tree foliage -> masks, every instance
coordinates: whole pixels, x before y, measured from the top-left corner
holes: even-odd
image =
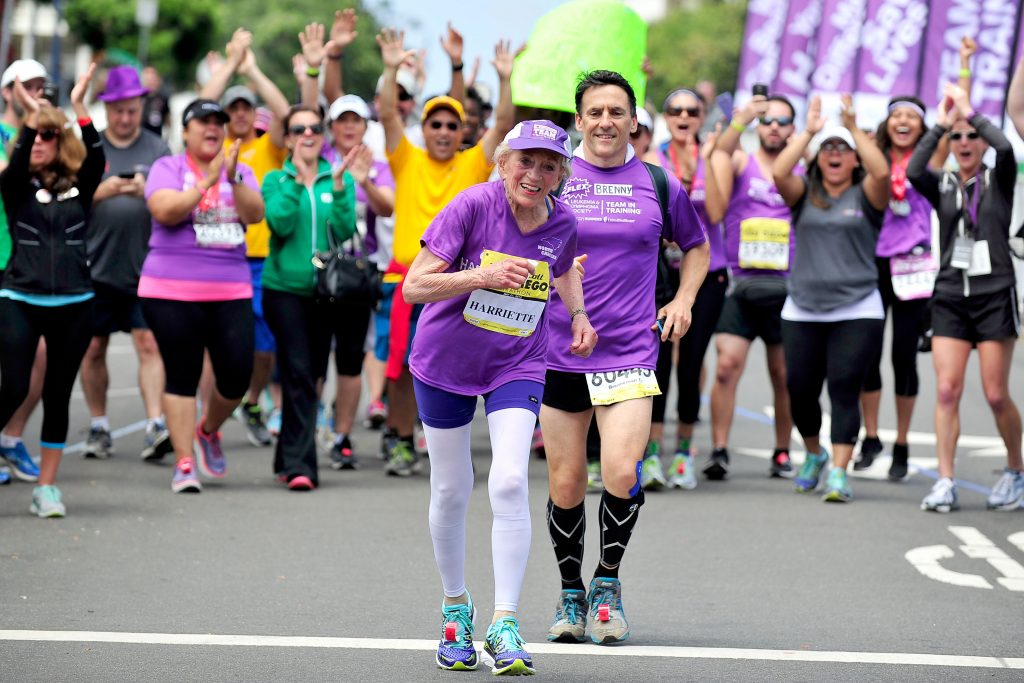
[[[655,72],[648,85],[648,98],[659,105],[664,97],[677,87],[694,87],[697,81],[705,79],[713,81],[719,91],[730,91],[735,88],[745,21],[746,2],[706,2],[694,9],[682,9],[673,11],[662,20],[650,25],[648,37],[648,54]]]
[[[218,11],[215,4],[196,0],[160,0],[158,21],[151,31],[147,61],[158,69],[169,80],[182,85],[190,84],[194,80],[195,66],[211,45],[218,25]],[[103,50],[110,55],[121,55],[127,58],[137,54],[139,46],[139,30],[135,22],[135,3],[122,0],[68,0],[64,11],[69,28],[81,41],[98,51]]]

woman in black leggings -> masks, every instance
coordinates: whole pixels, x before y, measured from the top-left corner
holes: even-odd
[[[779,192],[793,211],[796,252],[788,284],[788,296],[782,311],[782,330],[787,369],[787,381],[794,421],[806,445],[807,457],[794,482],[799,493],[815,490],[828,457],[819,440],[822,416],[819,400],[823,383],[827,381],[832,411],[831,439],[834,451],[833,466],[828,476],[824,501],[847,502],[853,498],[846,475],[860,427],[859,397],[868,361],[876,356],[881,345],[884,316],[874,255],[879,228],[889,197],[889,168],[881,151],[857,125],[850,95],[843,95],[842,127],[823,128],[820,97],[813,98],[808,110],[806,130],[793,137],[773,165],[773,176]],[[813,137],[816,149],[805,178],[792,172]]]
[[[94,192],[101,179],[105,163],[102,146],[84,105],[84,96],[94,70],[93,64],[74,86],[70,96],[85,144],[77,139],[62,111],[32,98],[17,78],[13,85],[14,98],[27,115],[6,170],[0,176],[0,186],[12,233],[13,251],[0,288],[0,423],[5,425],[27,396],[32,365],[41,336],[46,340],[47,366],[42,397],[44,412],[40,443],[41,467],[29,510],[41,517],[64,517],[66,510],[55,481],[67,434],[69,400],[75,377],[91,338],[93,293],[85,245],[88,218]]]

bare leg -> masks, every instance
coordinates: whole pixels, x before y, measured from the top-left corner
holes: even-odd
[[[714,384],[711,395],[712,444],[714,448],[727,448],[735,407],[737,386],[744,369],[751,342],[742,336],[725,333],[716,334],[717,364]]]
[[[254,355],[254,364],[249,387],[245,399],[248,403],[258,403],[260,395],[267,386],[272,375],[274,362],[274,352],[256,351]]]
[[[916,401],[916,396],[901,396],[897,395],[895,398],[896,403],[897,423],[897,435],[895,441],[898,444],[907,444],[908,435],[911,421]]]
[[[193,445],[196,416],[196,399],[191,397],[163,394],[163,406],[173,448],[175,453],[176,461],[193,457]]]
[[[337,375],[335,402],[335,433],[351,435],[361,394],[362,385],[361,376],[353,376]]]
[[[980,342],[978,346],[982,382],[987,400],[993,412],[999,432],[1007,448],[1007,466],[1020,472],[1024,467],[1021,456],[1022,427],[1020,414],[1009,393],[1009,376],[1015,339],[1010,338],[1005,340]]]
[[[782,344],[776,344],[766,348],[767,363],[774,396],[774,422],[776,442],[774,446],[778,449],[789,450],[793,426],[793,421],[788,391],[784,351]]]
[[[164,367],[154,335],[149,329],[134,329],[131,333],[139,363],[138,382],[147,417],[152,421],[161,417],[161,398],[165,380]]]
[[[962,395],[966,368],[971,349],[971,343],[963,340],[937,336],[932,339],[932,355],[936,374],[937,392],[935,414],[936,450],[939,462],[939,474],[943,477],[953,478],[956,446],[960,431],[959,402]]]
[[[80,380],[88,409],[91,417],[101,417],[107,415],[107,407],[106,402],[109,385],[109,376],[106,357],[109,341],[109,337],[93,337],[82,360],[80,368]]]
[[[866,438],[877,438],[881,395],[881,390],[867,392],[862,392],[860,397]]]
[[[31,373],[29,391],[21,405],[3,428],[4,435],[15,438],[21,438],[28,421],[41,400],[47,365],[46,360],[46,346],[44,338],[40,338]]]
[[[407,369],[403,369],[401,376],[397,381],[390,381],[388,385],[389,407],[388,424],[402,437],[412,436],[415,424],[417,407],[411,376]]]
[[[575,508],[584,501],[587,480],[586,457],[585,445],[593,410],[576,413],[568,413],[542,404],[540,419],[545,438],[546,460],[549,478],[549,497],[556,507],[567,509]]]
[[[40,463],[40,473],[38,481],[38,486],[53,485],[56,481],[56,477],[62,455],[63,449],[44,447],[40,447],[41,462]]]
[[[650,397],[628,400],[608,406],[600,406],[595,409],[601,438],[601,456],[602,478],[606,491],[617,498],[628,499],[633,497],[631,491],[637,484],[637,463],[642,457],[649,433],[649,425],[653,401]]]

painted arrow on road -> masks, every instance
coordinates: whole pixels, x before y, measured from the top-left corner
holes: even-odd
[[[947,529],[963,543],[959,548],[968,558],[985,560],[1003,575],[996,581],[1010,591],[1024,592],[1024,566],[1012,559],[999,547],[974,527],[962,526],[951,526]],[[934,580],[953,585],[984,589],[993,589],[992,585],[981,575],[952,571],[941,566],[941,560],[950,559],[955,556],[954,550],[944,544],[914,548],[905,554],[905,558],[923,575]],[[1008,537],[1008,541],[1024,552],[1024,532],[1018,532]]]

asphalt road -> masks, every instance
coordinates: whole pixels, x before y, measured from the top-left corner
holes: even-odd
[[[441,592],[426,526],[427,477],[388,478],[375,454],[379,434],[360,429],[354,437],[363,467],[351,473],[322,469],[320,489],[307,495],[287,491],[272,478],[270,449],[252,448],[235,421],[223,429],[230,475],[198,496],[173,495],[169,488],[172,466],[142,463],[141,403],[133,389],[135,364],[126,336],[113,339],[110,413],[114,427],[128,428],[116,441],[117,455],[109,461],[85,461],[79,452],[66,454],[59,478],[69,517],[42,521],[27,513],[31,487],[19,481],[0,490],[0,681],[193,681],[480,680],[490,672],[440,673],[433,664]],[[961,415],[965,441],[958,462],[963,511],[949,515],[925,514],[917,506],[934,481],[934,446],[929,444],[935,393],[930,356],[920,357],[922,387],[910,452],[919,471],[902,485],[884,481],[887,458],[853,481],[854,503],[826,506],[815,496],[793,494],[791,483],[766,477],[772,436],[765,409],[771,402],[761,348],[757,345],[742,384],[732,442],[733,470],[727,482],[701,482],[696,491],[649,494],[623,565],[624,602],[633,634],[627,646],[551,645],[543,641],[558,592],[557,575],[544,523],[546,464],[533,459],[530,474],[534,540],[521,602],[523,632],[541,675],[548,680],[1022,680],[1024,665],[1021,623],[1024,608],[1024,512],[986,512],[983,499],[1004,463],[973,360]],[[467,579],[478,606],[478,643],[482,640],[493,594],[486,478],[489,463],[486,422],[478,418],[473,437],[478,482],[470,510]],[[73,400],[71,443],[83,439],[88,417],[79,393]],[[1024,404],[1024,348],[1019,348],[1011,376],[1013,396]],[[597,562],[595,525],[590,522],[585,571]],[[695,440],[703,454],[710,450],[706,408]],[[885,397],[882,427],[894,426],[891,397]],[[25,441],[35,453],[39,431],[36,415]],[[598,497],[588,497],[592,521]]]

